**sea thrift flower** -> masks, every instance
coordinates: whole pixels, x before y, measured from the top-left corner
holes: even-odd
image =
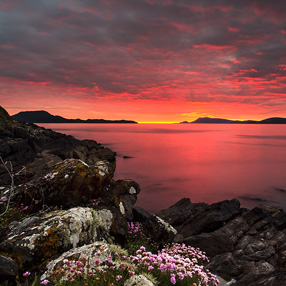
[[[176,284],[175,274],[171,274],[171,279],[170,280],[172,284]]]
[[[44,280],[39,284],[46,285],[50,282],[48,280]]]
[[[148,269],[148,271],[151,271],[155,268],[153,266],[149,266]]]
[[[122,277],[123,276],[120,275],[116,276],[116,281],[119,281]]]
[[[27,271],[28,272],[26,272],[22,275],[25,277],[27,277],[31,275],[31,273]]]

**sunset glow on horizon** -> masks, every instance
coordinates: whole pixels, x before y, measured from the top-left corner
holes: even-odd
[[[0,52],[1,58],[0,81],[0,105],[12,115],[21,111],[44,110],[54,115],[59,115],[68,118],[121,120],[134,120],[140,123],[174,123],[184,121],[192,121],[200,117],[215,117],[239,120],[259,120],[271,117],[286,117],[286,1],[244,0],[238,1],[216,0],[118,0],[83,1],[75,0],[25,0],[2,0],[0,4]]]

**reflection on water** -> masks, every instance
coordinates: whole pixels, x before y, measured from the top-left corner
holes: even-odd
[[[244,207],[253,207],[262,203],[268,203],[286,208],[286,192],[280,191],[286,189],[286,125],[238,125],[216,124],[176,124],[170,125],[156,124],[41,124],[41,126],[72,135],[79,139],[92,139],[117,152],[117,166],[115,179],[132,178],[141,185],[141,192],[138,198],[137,204],[152,212],[168,207],[183,197],[188,197],[194,202],[204,202],[211,203],[226,199],[238,198]],[[127,159],[123,156],[133,157]]]

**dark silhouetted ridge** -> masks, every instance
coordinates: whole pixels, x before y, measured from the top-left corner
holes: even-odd
[[[24,111],[11,116],[14,119],[22,122],[35,123],[137,123],[136,121],[128,120],[115,120],[95,119],[89,119],[85,120],[79,119],[67,119],[63,117],[59,116],[55,116],[45,111]]]
[[[218,124],[286,124],[286,118],[275,117],[262,120],[261,121],[249,120],[242,121],[238,120],[231,120],[219,118],[201,117],[192,122],[184,121],[179,123],[185,124],[189,123],[193,124],[194,123],[204,123],[211,124],[209,123]]]

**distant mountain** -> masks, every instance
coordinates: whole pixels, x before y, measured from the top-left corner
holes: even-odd
[[[192,122],[184,121],[179,123],[185,124],[186,123],[206,123],[225,124],[286,124],[286,118],[275,117],[266,119],[260,121],[248,120],[242,121],[236,120],[232,120],[217,118],[201,117],[203,118],[199,118]]]
[[[18,121],[32,123],[137,123],[136,121],[126,120],[116,120],[94,119],[89,119],[85,120],[79,119],[67,119],[63,117],[59,116],[55,116],[45,111],[23,111],[25,112],[20,112],[10,117]]]

